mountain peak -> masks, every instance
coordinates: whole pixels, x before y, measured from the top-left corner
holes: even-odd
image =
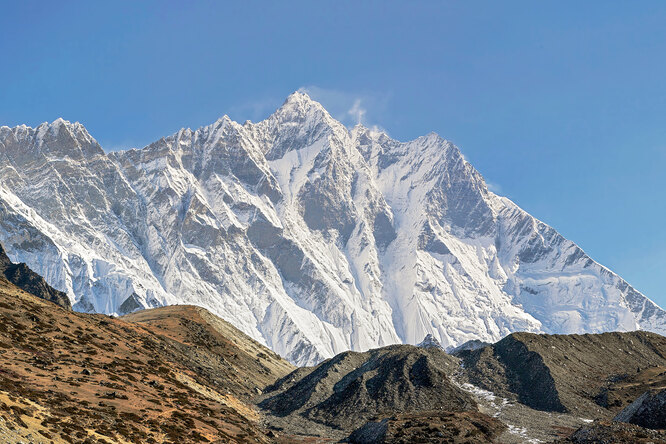
[[[199,129],[209,128],[207,129],[218,130],[223,130],[229,125],[238,124],[232,120],[227,114],[226,114],[216,120],[213,124],[206,127],[201,128]]]
[[[305,90],[301,89],[296,91],[295,91],[288,96],[285,101],[285,103],[296,102],[302,103],[305,102],[313,102],[318,103],[310,97]]]
[[[58,117],[57,119],[53,121],[50,125],[52,127],[58,127],[62,125],[71,126],[72,124],[71,122],[66,120],[61,117]]]
[[[424,348],[439,348],[441,349],[442,347],[439,341],[431,334],[427,334],[423,340],[423,341],[418,344],[417,347]]]
[[[35,129],[35,133],[36,141],[43,151],[63,156],[68,156],[74,158],[103,154],[104,152],[96,140],[94,139],[83,125],[77,121],[73,123],[60,117],[50,123],[44,122]]]
[[[79,121],[72,122],[61,117],[59,117],[51,122],[44,122],[39,125],[35,128],[38,132],[42,132],[49,131],[57,134],[57,132],[64,128],[72,132],[83,132],[89,136],[89,134],[83,125]]]
[[[329,116],[329,115],[325,108],[318,102],[312,99],[308,94],[301,90],[294,92],[288,96],[279,109],[275,113],[274,115],[285,116],[289,118],[298,117],[303,117],[307,115],[320,114],[323,116]]]

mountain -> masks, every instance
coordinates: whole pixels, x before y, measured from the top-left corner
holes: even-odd
[[[360,442],[494,442],[547,442],[572,435],[577,428],[589,426],[595,421],[626,421],[642,427],[662,429],[666,373],[666,338],[656,333],[635,332],[570,335],[515,333],[493,344],[462,349],[452,356],[436,346],[393,345],[362,352],[344,352],[314,367],[300,367],[269,386],[255,401],[261,409],[269,428],[296,436],[304,434]],[[616,433],[606,429],[603,433]]]
[[[0,239],[12,260],[25,263],[55,288],[67,293],[75,310],[123,315],[138,309],[178,304],[203,306],[294,363],[312,365],[345,350],[361,351],[394,343],[418,344],[429,334],[446,349],[474,339],[491,343],[513,332],[577,333],[643,329],[666,333],[666,313],[614,273],[592,260],[579,247],[508,200],[489,191],[483,179],[454,145],[433,133],[406,143],[393,140],[384,132],[359,126],[350,130],[332,118],[322,106],[302,93],[294,93],[266,121],[239,124],[226,117],[198,130],[183,129],[144,148],[107,154],[81,124],[58,120],[49,124],[0,128]]]
[[[380,414],[389,415],[400,413],[420,413],[444,410],[448,412],[476,411],[476,404],[470,395],[451,382],[450,376],[457,370],[459,360],[434,347],[425,349],[408,345],[395,345],[363,352],[344,352],[314,367],[299,368],[267,388],[258,405],[267,412],[270,426],[295,434],[306,429],[309,434],[340,439]]]
[[[485,347],[458,351],[455,355],[462,359],[464,378],[475,386],[541,411],[570,413],[585,417],[591,416],[611,418],[645,392],[666,387],[666,337],[654,333],[637,331],[633,332],[574,335],[542,335],[527,333],[514,333],[496,343]]]
[[[69,311],[27,293],[0,276],[0,441],[9,443],[30,442],[112,442],[116,443],[139,442],[241,442],[264,443],[273,442],[269,432],[265,430],[251,401],[264,387],[294,369],[291,365],[248,337],[201,308],[184,306],[163,308],[144,312],[132,322],[98,314],[85,314]]]
[[[662,407],[658,393],[666,387],[666,337],[647,332],[557,335],[514,333],[493,344],[454,351],[461,360],[460,370],[453,378],[454,382],[470,392],[479,406],[479,411],[499,420],[509,428],[501,437],[500,442],[549,442],[604,443],[666,442],[666,431],[653,431],[642,428],[648,425],[658,425]],[[638,426],[621,423],[617,420],[632,422]],[[632,414],[640,410],[639,416]]]
[[[13,264],[0,244],[0,273],[10,282],[25,291],[38,297],[55,303],[66,309],[71,310],[71,306],[69,298],[66,294],[51,287],[41,276],[34,272],[25,263]]]

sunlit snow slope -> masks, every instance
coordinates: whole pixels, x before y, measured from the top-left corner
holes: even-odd
[[[0,238],[12,260],[24,262],[69,296],[76,310],[123,314],[144,307],[184,303],[204,306],[295,363],[312,364],[347,349],[362,350],[397,342],[418,343],[429,333],[446,348],[474,338],[490,342],[516,330],[562,333],[644,329],[666,334],[666,313],[612,272],[590,259],[580,248],[509,201],[488,191],[483,179],[454,146],[434,133],[404,144],[363,126],[348,130],[305,94],[295,93],[266,121],[240,125],[226,117],[195,131],[186,128],[143,149],[106,154],[81,124],[60,120],[37,127],[0,127]]]

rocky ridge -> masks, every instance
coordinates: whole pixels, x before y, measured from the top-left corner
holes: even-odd
[[[69,298],[66,294],[51,287],[41,276],[34,272],[25,263],[13,264],[6,254],[0,243],[0,273],[10,282],[28,293],[56,304],[66,309],[71,310],[71,306]]]
[[[538,410],[586,415],[596,418],[607,418],[612,416],[639,396],[647,389],[662,384],[664,379],[662,375],[666,369],[666,337],[647,332],[634,332],[572,335],[540,335],[528,333],[514,333],[494,344],[479,349],[459,351],[455,354],[463,360],[462,378],[474,385]]]
[[[268,413],[268,423],[272,426],[295,434],[299,430],[308,430],[310,434],[325,437],[343,438],[370,419],[382,415],[436,411],[459,412],[476,410],[476,405],[471,396],[453,384],[449,376],[453,374],[458,365],[457,360],[438,348],[422,348],[406,345],[395,345],[372,350],[363,353],[345,352],[312,368],[300,368],[269,386],[257,404]]]

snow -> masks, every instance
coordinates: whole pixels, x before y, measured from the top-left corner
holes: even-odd
[[[458,384],[460,388],[470,394],[477,399],[485,401],[487,407],[492,410],[492,416],[497,418],[501,415],[502,411],[510,402],[505,398],[500,397],[491,392],[469,383]],[[456,383],[455,378],[453,383]]]
[[[125,299],[134,293],[145,307],[179,303],[202,305],[297,364],[313,364],[346,350],[362,350],[395,343],[420,343],[428,334],[446,348],[474,339],[492,342],[515,330],[562,333],[644,329],[666,333],[666,313],[612,272],[592,260],[578,247],[507,199],[488,191],[483,179],[454,145],[433,133],[402,144],[383,132],[358,125],[350,131],[304,93],[293,93],[279,110],[262,122],[241,125],[225,117],[197,130],[184,129],[143,149],[105,154],[81,124],[59,121],[37,127],[0,128],[0,237],[11,259],[25,262],[55,287],[67,292],[76,310],[116,314]],[[61,127],[66,128],[69,137],[59,136]]]
[[[516,435],[524,439],[524,443],[536,444],[544,442],[536,438],[529,438],[527,428],[508,424],[508,429],[509,433]]]

